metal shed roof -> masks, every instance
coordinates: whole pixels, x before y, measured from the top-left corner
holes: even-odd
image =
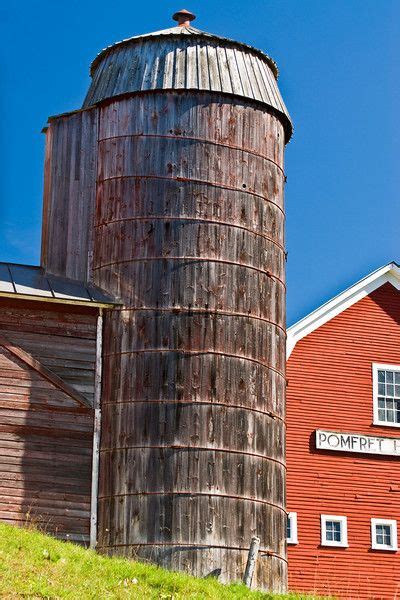
[[[112,97],[129,93],[156,90],[193,90],[219,92],[243,97],[263,103],[275,110],[282,118],[288,140],[292,133],[292,125],[289,114],[281,96],[277,83],[278,70],[273,60],[262,52],[248,45],[202,31],[191,26],[179,26],[126,39],[103,50],[92,63],[91,70],[92,82],[82,107],[87,108]]]
[[[0,262],[0,297],[12,297],[53,302],[97,306],[108,306],[117,304],[116,300],[96,286],[84,282],[71,280],[47,273],[40,267],[10,263]]]

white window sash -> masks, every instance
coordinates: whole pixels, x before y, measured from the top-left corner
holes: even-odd
[[[321,546],[338,547],[348,547],[347,516],[329,515],[321,514]],[[326,524],[330,521],[339,522],[341,529],[341,541],[329,540],[327,539]]]
[[[388,421],[383,421],[379,420],[378,405],[378,370],[386,370],[396,372],[400,372],[400,365],[383,364],[377,363],[372,363],[373,394],[373,424],[376,425],[388,427],[393,427],[400,428],[400,423],[395,423]]]
[[[398,551],[397,528],[397,521],[395,520],[371,518],[371,549],[375,550],[392,551]],[[386,544],[378,544],[376,531],[377,525],[390,526],[391,543],[390,545]]]
[[[287,544],[290,545],[294,545],[298,544],[298,536],[297,517],[297,513],[295,512],[289,512],[287,516],[287,517],[290,522],[290,531],[291,533],[290,538],[287,538]]]

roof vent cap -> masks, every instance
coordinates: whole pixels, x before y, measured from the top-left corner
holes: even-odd
[[[196,15],[192,13],[185,9],[182,9],[182,10],[175,12],[172,17],[173,19],[174,20],[178,22],[178,26],[186,27],[190,26],[190,22],[194,20],[196,17]]]

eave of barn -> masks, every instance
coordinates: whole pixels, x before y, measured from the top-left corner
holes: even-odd
[[[0,297],[21,300],[32,300],[50,303],[107,308],[118,303],[115,299],[95,285],[85,282],[66,278],[46,272],[42,267],[29,265],[0,262]]]
[[[348,308],[386,283],[391,283],[396,289],[400,289],[400,266],[393,261],[385,265],[374,271],[327,302],[287,329],[287,358],[289,358],[297,342]]]

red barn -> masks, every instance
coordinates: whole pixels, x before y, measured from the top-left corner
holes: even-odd
[[[390,599],[400,596],[400,585],[397,523],[400,519],[400,270],[397,264],[391,263],[366,277],[288,329],[287,462],[287,484],[289,589],[336,595],[341,598]]]

